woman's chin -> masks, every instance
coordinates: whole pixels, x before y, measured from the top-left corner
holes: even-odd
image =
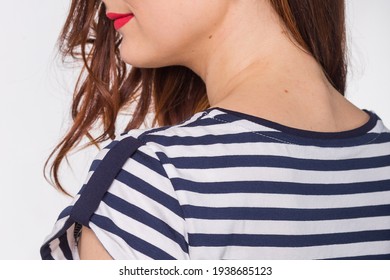
[[[163,56],[161,51],[156,50],[139,46],[134,46],[131,42],[127,42],[123,40],[119,48],[120,52],[120,57],[125,63],[138,68],[158,68],[176,65],[179,64],[168,58],[170,56]]]
[[[156,64],[156,62],[149,56],[145,55],[141,55],[140,52],[129,52],[128,50],[124,51],[123,52],[121,48],[120,54],[122,61],[134,67],[141,68],[156,68],[161,67]]]
[[[172,64],[165,63],[161,62],[162,63],[156,63],[156,60],[152,59],[140,59],[140,57],[136,57],[124,55],[121,54],[121,58],[123,62],[137,68],[159,68],[163,67],[172,66]]]

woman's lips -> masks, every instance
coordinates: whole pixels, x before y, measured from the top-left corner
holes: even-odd
[[[127,23],[134,17],[134,14],[130,13],[126,14],[112,13],[107,13],[106,16],[110,19],[114,21],[114,27],[117,31],[118,30]]]

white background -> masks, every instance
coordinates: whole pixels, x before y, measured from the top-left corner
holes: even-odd
[[[69,199],[55,191],[43,178],[42,171],[44,161],[70,124],[70,108],[72,93],[76,71],[63,67],[56,55],[56,40],[66,16],[70,0],[24,0],[12,1],[2,1],[1,7],[3,12],[0,18],[0,79],[1,85],[0,122],[0,143],[1,149],[0,172],[0,259],[39,259],[39,248],[44,238],[49,234],[60,211],[69,203]],[[388,69],[390,62],[390,0],[347,0],[348,37],[351,62],[347,97],[359,107],[372,110],[382,117],[386,125],[390,126],[389,96],[390,92],[390,73]],[[63,169],[64,185],[75,194],[84,181],[90,164],[97,151],[95,147],[73,155],[69,159],[74,171],[69,168]]]

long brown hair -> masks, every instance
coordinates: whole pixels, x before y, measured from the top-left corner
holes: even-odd
[[[83,148],[93,145],[99,147],[99,143],[115,137],[115,124],[119,112],[134,104],[132,116],[124,132],[141,126],[149,112],[154,112],[153,126],[172,125],[182,121],[194,114],[209,107],[205,84],[192,70],[182,66],[174,66],[152,69],[129,67],[120,59],[119,48],[121,40],[112,23],[105,15],[106,9],[101,0],[72,0],[68,17],[58,39],[59,50],[64,60],[69,57],[83,62],[83,67],[75,87],[71,113],[73,124],[63,138],[49,156],[44,166],[44,175],[47,181],[46,169],[51,158],[55,157],[50,169],[50,183],[66,194],[60,182],[58,174],[60,165],[70,151],[76,147],[85,136],[90,140]],[[300,46],[317,60],[331,84],[343,95],[345,91],[347,67],[346,67],[345,8],[344,0],[269,0],[285,25],[289,34]],[[99,136],[93,137],[90,131],[99,126],[102,130]]]

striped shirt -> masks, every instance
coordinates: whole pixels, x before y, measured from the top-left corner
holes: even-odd
[[[93,162],[85,184],[70,206],[61,213],[52,232],[41,248],[42,259],[78,259],[77,234],[80,223],[92,229],[109,254],[115,259],[390,259],[390,132],[375,113],[367,111],[371,118],[365,125],[353,130],[336,133],[314,132],[290,128],[264,119],[220,108],[210,108],[177,125],[143,130],[133,130],[118,137],[101,151]],[[135,151],[129,156],[124,154],[120,163],[113,150],[121,146]],[[119,164],[119,171],[110,175],[104,171],[114,164]],[[102,181],[108,181],[107,189],[97,191],[93,188]]]

